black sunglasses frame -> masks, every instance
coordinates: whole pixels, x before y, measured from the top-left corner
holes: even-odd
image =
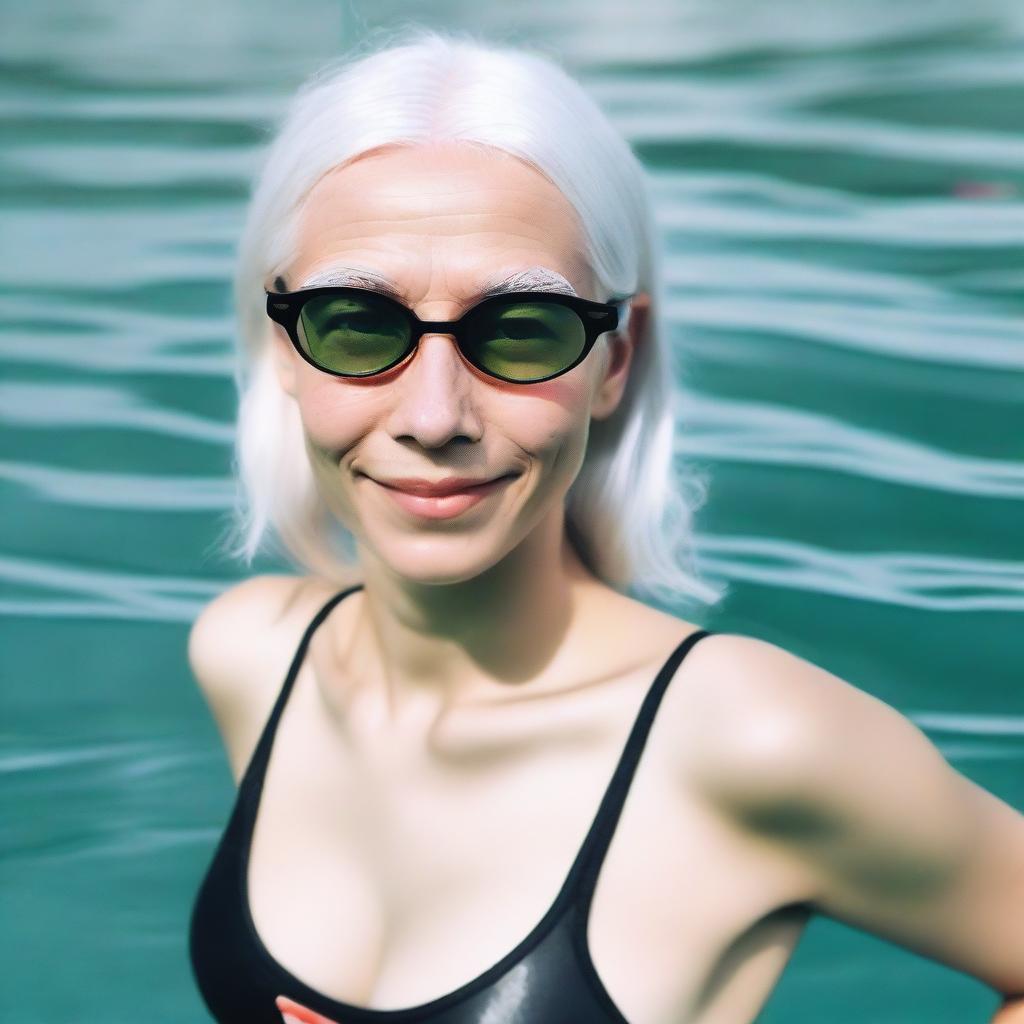
[[[553,379],[571,370],[586,358],[600,335],[618,328],[621,307],[628,303],[632,295],[606,304],[576,296],[544,291],[509,292],[486,297],[465,311],[454,321],[422,321],[411,308],[390,296],[372,289],[350,286],[325,286],[289,292],[266,292],[266,307],[269,318],[284,327],[294,347],[304,360],[323,372],[343,378],[369,378],[385,373],[405,360],[417,346],[423,334],[435,333],[453,336],[464,359],[487,376],[512,384],[533,384]],[[507,378],[494,373],[472,359],[463,345],[463,333],[473,317],[491,306],[511,302],[541,302],[559,305],[577,314],[585,330],[585,341],[580,355],[569,365],[548,376],[524,381]],[[311,357],[299,340],[297,328],[302,306],[309,300],[323,295],[368,294],[392,307],[406,319],[410,328],[410,342],[400,356],[383,368],[365,373],[348,374],[323,366]]]

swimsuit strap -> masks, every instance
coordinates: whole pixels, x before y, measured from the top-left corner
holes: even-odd
[[[356,584],[330,597],[314,616],[306,628],[293,656],[288,672],[262,731],[259,740],[239,786],[240,791],[247,793],[254,789],[257,797],[259,792],[278,724],[305,656],[310,641],[315,631],[338,603],[350,594],[363,588],[363,584]]]
[[[573,874],[579,873],[576,880],[581,904],[581,919],[585,921],[599,872],[616,827],[638,763],[662,697],[682,660],[698,641],[707,636],[714,635],[713,631],[698,628],[682,640],[668,657],[648,690],[631,729],[619,760],[573,868]]]

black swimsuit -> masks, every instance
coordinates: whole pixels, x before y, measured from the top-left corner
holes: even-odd
[[[311,621],[300,642],[280,692],[239,785],[233,809],[192,908],[189,940],[192,969],[200,992],[213,1017],[221,1024],[283,1024],[274,998],[282,994],[338,1022],[465,1024],[628,1024],[602,984],[591,961],[586,940],[588,913],[598,874],[662,694],[686,653],[710,630],[694,630],[671,653],[648,690],[592,824],[554,902],[533,929],[511,951],[477,977],[446,994],[408,1009],[371,1009],[342,1002],[322,994],[292,975],[272,957],[257,935],[247,896],[247,867],[252,834],[275,731],[312,634],[338,601],[363,586],[359,584],[332,597]]]

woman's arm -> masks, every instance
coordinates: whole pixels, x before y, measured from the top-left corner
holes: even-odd
[[[1024,996],[1007,998],[998,1009],[995,1016],[991,1019],[990,1024],[1024,1024]]]
[[[812,903],[819,911],[978,978],[1011,1000],[995,1016],[999,1024],[1024,1022],[1020,998],[1024,992],[1024,815],[953,769],[916,725],[885,703],[807,661],[754,637],[722,634],[704,654],[715,659],[715,682],[710,721],[702,715],[706,785],[749,827],[779,840],[807,869]]]

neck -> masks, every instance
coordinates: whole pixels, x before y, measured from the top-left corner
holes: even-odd
[[[566,536],[561,516],[539,526],[503,559],[482,573],[454,583],[426,583],[395,574],[361,551],[365,587],[343,658],[355,695],[381,729],[407,724],[415,730],[457,707],[496,699],[519,688],[543,689],[549,681],[566,673],[565,659],[573,649],[572,636],[578,624],[586,618],[584,608],[609,590],[583,564]]]

